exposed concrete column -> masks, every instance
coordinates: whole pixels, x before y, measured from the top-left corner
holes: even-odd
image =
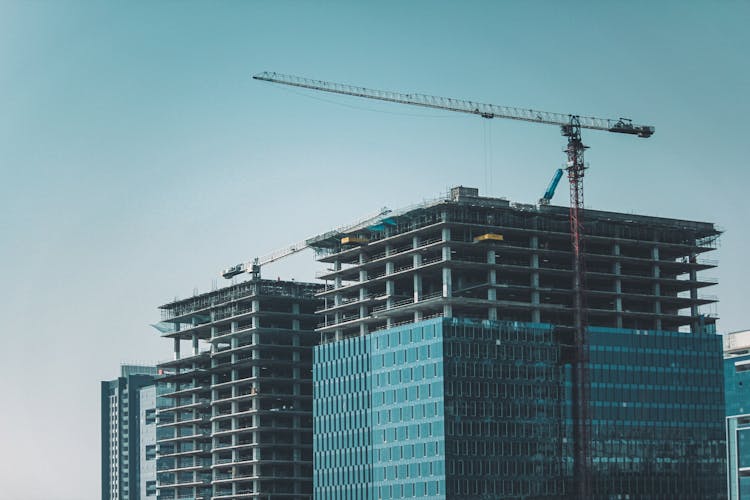
[[[391,279],[386,279],[386,283],[385,290],[387,298],[386,301],[386,306],[389,310],[393,305],[394,301],[393,297],[395,293],[395,282]],[[391,275],[395,272],[395,263],[391,260],[387,260],[385,264],[385,274],[387,277]],[[385,249],[385,253],[386,257],[390,256],[392,252],[392,248],[391,245],[386,245]]]
[[[295,330],[300,330],[300,319],[297,317],[292,320],[292,329]],[[293,303],[292,306],[292,314],[297,315],[301,314],[300,313],[300,303]]]
[[[623,317],[622,313],[623,311],[622,296],[621,267],[621,262],[619,258],[621,251],[619,243],[614,243],[612,249],[612,254],[616,257],[613,265],[612,272],[615,276],[614,283],[615,300],[616,322],[616,328],[623,328]]]
[[[414,253],[413,258],[413,262],[412,264],[415,270],[413,273],[413,300],[415,303],[420,301],[423,295],[422,278],[421,272],[417,269],[422,265],[422,253]],[[421,310],[416,310],[414,313],[414,321],[417,322],[423,320],[423,314]],[[414,249],[419,248],[419,236],[413,236],[412,243]]]
[[[257,313],[252,316],[252,328],[256,329],[260,327],[260,319],[257,314],[260,311],[260,302],[257,298],[252,300],[252,313]]]
[[[230,373],[231,380],[238,380],[238,371],[236,367],[238,353],[234,352],[230,354],[232,367]],[[230,347],[233,349],[239,347],[239,340],[237,336],[232,336],[230,340]],[[235,333],[239,328],[239,321],[232,321],[230,324],[230,332]],[[239,402],[235,400],[230,404],[232,413],[237,413],[239,410]],[[240,388],[236,385],[233,384],[231,388],[231,395],[234,397],[239,395]],[[236,445],[237,439],[237,435],[232,435],[232,443]],[[214,396],[212,399],[216,398],[217,391],[212,391]],[[217,344],[212,344],[212,350],[216,345]],[[211,362],[213,366],[213,360]]]
[[[175,361],[180,359],[180,341],[179,337],[175,337],[173,340],[173,351]],[[179,325],[178,328],[179,330]]]
[[[487,263],[490,264],[490,269],[488,273],[488,281],[489,285],[487,295],[488,300],[493,302],[497,300],[497,290],[495,286],[497,282],[496,275],[496,271],[494,267],[492,267],[496,261],[496,254],[495,250],[487,250]],[[497,308],[494,304],[488,307],[488,320],[498,320]]]
[[[252,326],[253,330],[251,334],[251,339],[252,345],[258,345],[260,342],[260,336],[257,330],[260,326],[260,320],[256,314],[252,316]],[[255,297],[251,303],[253,313],[257,313],[261,310],[259,298]],[[254,364],[251,369],[252,377],[259,377],[261,373],[260,368],[257,364]],[[260,357],[260,353],[258,349],[254,348],[251,355],[253,359],[257,359]],[[232,379],[235,380],[238,378],[238,370],[234,367],[232,370]],[[253,408],[257,409],[257,400],[253,398],[252,402]]]
[[[360,267],[359,276],[359,281],[360,283],[358,291],[358,297],[361,302],[367,298],[367,291],[364,285],[368,280],[368,272],[364,269]],[[359,308],[359,318],[365,318],[369,315],[366,305],[360,303]],[[363,252],[359,252],[359,265],[362,266],[367,262],[367,255]],[[363,322],[360,326],[360,335],[364,335],[368,332],[367,327]]]
[[[540,294],[539,290],[540,286],[539,261],[539,255],[538,251],[539,247],[539,241],[538,236],[535,235],[530,237],[529,244],[532,251],[529,262],[531,270],[530,282],[531,292],[531,305],[532,303],[531,318],[532,322],[538,323],[541,322]]]
[[[341,288],[342,284],[341,276],[338,273],[334,278],[334,290],[337,290]],[[341,305],[342,297],[340,292],[336,291],[333,296],[334,306],[337,306]],[[335,259],[333,265],[334,271],[339,271],[343,268],[341,262],[339,259]],[[335,325],[341,321],[341,313],[337,310],[333,315],[334,317],[333,321]],[[341,337],[341,330],[335,330],[335,339],[340,341]],[[327,317],[326,322],[327,324]]]
[[[210,334],[211,340],[219,335],[218,328],[215,326],[210,326]],[[218,343],[211,342],[210,352],[214,353],[218,351]],[[211,393],[211,400],[217,399],[218,390],[212,388]],[[212,383],[217,383],[217,376],[213,373],[210,377]],[[236,322],[232,321],[230,325],[231,331],[234,331]],[[235,339],[233,337],[230,341],[230,345],[234,346]],[[213,368],[214,364],[213,358],[211,361],[211,365]]]
[[[659,246],[652,247],[651,256],[654,262],[652,266],[652,275],[657,281],[660,277],[659,256]],[[652,291],[655,298],[654,303],[654,308],[653,310],[655,314],[661,314],[660,289],[660,283],[655,280]],[[662,322],[661,318],[657,318],[654,323],[654,327],[657,331],[662,329]]]
[[[360,267],[359,274],[359,283],[363,283],[367,281],[368,277],[368,274],[366,270]],[[359,253],[359,265],[361,266],[366,263],[366,257],[363,253]],[[360,293],[364,290],[361,284],[359,289]]]
[[[192,352],[195,357],[199,354],[199,341],[198,336],[195,332],[191,335],[192,345]]]
[[[230,340],[230,348],[234,349],[239,346],[239,340],[237,336],[232,336]],[[230,324],[230,332],[235,333],[239,328],[239,321],[232,321]],[[236,368],[232,368],[230,375],[232,380],[237,380],[237,372]],[[237,396],[239,389],[236,385],[232,385],[231,392],[232,396]],[[234,352],[230,356],[233,367],[237,361],[237,353]],[[233,401],[232,408],[233,412],[238,412],[238,403]],[[212,351],[217,347],[217,343],[212,343]],[[212,327],[212,331],[217,330],[217,328]],[[233,436],[233,442],[235,439]]]
[[[422,279],[420,271],[415,270],[422,266],[422,255],[419,253],[415,253],[413,256],[413,262],[412,264],[415,269],[413,276],[413,298],[414,302],[418,302],[422,296]],[[413,248],[419,248],[419,239],[416,235],[413,238]]]
[[[488,280],[489,284],[494,285],[497,283],[497,272],[494,267],[490,267],[488,274]],[[487,250],[487,263],[493,266],[496,262],[496,254],[495,250]]]
[[[334,289],[338,289],[341,288],[342,284],[341,276],[337,274],[334,278]],[[342,267],[340,260],[336,259],[333,264],[333,268],[335,272],[341,271]],[[334,305],[340,305],[341,301],[341,293],[334,293]]]
[[[210,338],[213,339],[219,335],[218,328],[215,326],[210,326]],[[218,348],[218,343],[212,342],[211,341],[210,350],[213,353],[217,352]],[[235,326],[236,322],[232,322],[230,328],[232,332],[235,331]],[[234,337],[230,341],[230,345],[234,348]]]
[[[448,264],[444,264],[442,271],[442,297],[449,300],[452,296],[452,276],[451,269]],[[451,233],[450,228],[442,228],[442,241],[445,243],[442,248],[442,260],[447,263],[451,260],[451,247],[446,243],[449,243],[451,239]],[[452,304],[444,304],[443,309],[443,313],[444,317],[452,317]]]
[[[239,346],[239,338],[233,335],[230,340],[230,346],[233,350]],[[236,332],[239,328],[239,321],[232,321],[230,325],[230,332]],[[231,389],[232,396],[237,396],[239,395],[238,391],[241,390],[234,384]],[[237,379],[237,368],[232,368],[230,377],[231,376],[232,381]],[[233,366],[237,361],[237,353],[233,353],[230,355]],[[238,411],[238,403],[234,402],[232,405],[232,409],[234,412]],[[216,346],[218,344],[212,344],[212,351]],[[236,441],[236,436],[233,436],[233,442]]]
[[[696,285],[697,279],[697,271],[692,265],[689,272],[690,286],[690,295],[691,303],[690,307],[691,315],[691,332],[696,333],[700,331],[699,308],[697,304],[698,296],[698,289]],[[697,253],[691,252],[689,259],[690,263],[697,263]]]

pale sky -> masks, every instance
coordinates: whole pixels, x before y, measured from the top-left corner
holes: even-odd
[[[5,388],[0,423],[0,499],[94,499],[99,497],[99,381],[116,377],[122,362],[152,363],[169,358],[171,344],[147,325],[159,321],[159,304],[210,289],[222,268],[351,221],[385,206],[396,208],[438,196],[452,185],[476,186],[482,193],[531,204],[541,196],[555,169],[563,165],[564,139],[555,127],[495,120],[297,91],[254,81],[251,74],[268,70],[382,89],[423,93],[550,111],[614,118],[625,117],[657,127],[650,140],[585,130],[587,207],[714,222],[726,230],[719,250],[705,257],[719,259],[719,285],[703,292],[719,295],[720,331],[748,328],[749,171],[747,164],[750,5],[749,1],[511,2],[372,1],[260,2],[0,0],[0,259],[3,359],[0,372]],[[310,252],[265,268],[265,277],[312,279],[317,267]],[[567,184],[562,183],[554,203],[567,204]]]

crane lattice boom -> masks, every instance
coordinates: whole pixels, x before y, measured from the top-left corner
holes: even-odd
[[[327,92],[444,110],[474,114],[486,118],[502,118],[562,126],[569,125],[572,115],[578,118],[580,128],[591,129],[649,137],[654,133],[654,127],[650,126],[633,124],[631,120],[623,118],[617,120],[549,112],[483,103],[416,93],[406,93],[378,90],[270,72],[263,72],[253,76],[254,79]]]

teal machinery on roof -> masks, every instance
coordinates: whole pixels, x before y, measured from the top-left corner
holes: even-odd
[[[549,205],[550,202],[560,181],[563,174],[563,169],[557,169],[546,190],[543,196],[539,201],[539,205]]]

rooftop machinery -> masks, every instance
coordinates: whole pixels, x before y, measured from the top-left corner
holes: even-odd
[[[584,298],[585,274],[583,247],[583,200],[584,152],[587,147],[582,142],[581,129],[599,130],[648,138],[654,133],[654,126],[633,124],[631,120],[622,118],[616,120],[548,112],[482,103],[415,93],[410,94],[372,89],[270,72],[263,72],[252,77],[258,80],[326,92],[476,115],[487,119],[502,118],[560,126],[562,135],[568,138],[566,151],[567,159],[566,169],[570,188],[570,210],[569,215],[573,255],[575,332],[574,337],[574,349],[575,353],[573,390],[574,410],[574,473],[580,499],[590,498],[589,420],[588,413],[589,388],[587,363],[588,351]],[[555,181],[549,186],[554,191]],[[549,203],[547,198],[542,204]]]
[[[539,199],[539,205],[549,205],[563,174],[563,169],[557,169],[546,190],[542,198]]]

